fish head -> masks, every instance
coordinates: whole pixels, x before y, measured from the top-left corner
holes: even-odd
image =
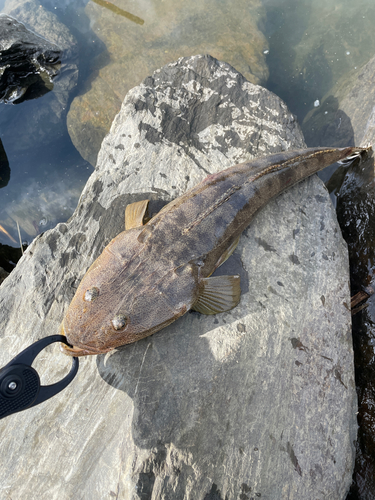
[[[139,250],[137,245],[131,247],[134,242],[127,233],[137,233],[137,229],[126,231],[117,237],[122,241],[122,254],[118,253],[116,238],[108,245],[85,274],[67,311],[60,328],[60,334],[65,335],[71,347],[62,344],[61,348],[64,353],[73,356],[83,356],[107,353],[117,347],[131,343],[150,335],[170,324],[190,308],[191,301],[186,302],[181,299],[181,290],[187,282],[191,296],[195,284],[188,269],[179,271],[164,269],[160,262],[150,262]]]

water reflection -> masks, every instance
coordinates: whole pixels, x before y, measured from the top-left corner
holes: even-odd
[[[0,6],[8,16],[2,19],[18,19],[11,22],[15,39],[11,46],[12,51],[17,46],[14,67],[8,69],[9,75],[12,70],[22,79],[15,83],[18,89],[12,104],[0,104],[0,135],[2,140],[0,172],[2,187],[0,201],[0,244],[20,246],[17,225],[20,225],[21,240],[29,244],[36,235],[70,217],[75,208],[82,189],[92,169],[80,156],[71,144],[66,125],[66,116],[78,79],[78,44],[74,36],[55,14],[55,6],[51,5],[49,10],[39,3],[28,3],[24,6],[22,2],[9,0],[5,4],[0,0]],[[17,36],[21,42],[26,38],[26,50],[20,50]],[[76,17],[79,10],[79,2],[74,3]],[[9,162],[12,167],[12,177],[10,178]],[[7,82],[7,92],[13,95]],[[29,38],[36,43],[28,44]]]
[[[0,223],[0,232],[1,232],[6,235],[9,239],[11,241],[15,244],[17,244],[17,242],[9,233]]]
[[[89,175],[92,171],[92,167],[82,160],[72,146],[68,144],[58,148],[56,144],[49,148],[44,148],[33,153],[15,155],[12,173],[12,182],[1,192],[6,195],[1,197],[0,210],[0,224],[3,230],[0,234],[0,243],[19,246],[17,227],[18,222],[22,241],[29,243],[39,234],[61,222],[65,222],[71,215],[76,207],[77,201]]]

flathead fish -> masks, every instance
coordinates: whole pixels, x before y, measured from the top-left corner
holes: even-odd
[[[73,347],[61,346],[65,353],[74,356],[91,355],[105,353],[117,347],[137,341],[162,329],[192,309],[204,314],[215,314],[230,310],[240,302],[240,276],[211,276],[214,271],[229,257],[236,247],[242,232],[249,224],[260,209],[281,192],[309,176],[333,163],[360,152],[360,148],[348,147],[339,149],[331,148],[317,148],[276,154],[237,165],[215,174],[210,175],[199,184],[167,205],[147,223],[143,225],[148,199],[127,206],[125,216],[125,230],[111,241],[85,274],[68,309],[61,326],[61,332]]]

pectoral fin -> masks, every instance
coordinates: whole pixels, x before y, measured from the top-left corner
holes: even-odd
[[[145,215],[149,201],[150,200],[141,200],[141,201],[130,204],[126,206],[125,213],[125,230],[127,230],[141,226],[143,226],[143,219]]]
[[[203,286],[202,291],[197,301],[194,305],[192,309],[203,314],[215,314],[227,311],[233,308],[239,303],[241,291],[240,286],[240,276],[235,275],[233,276],[221,276],[205,278],[202,281]]]
[[[241,233],[232,243],[228,248],[223,254],[220,258],[216,264],[215,269],[216,269],[219,267],[232,255],[238,244],[241,236]]]

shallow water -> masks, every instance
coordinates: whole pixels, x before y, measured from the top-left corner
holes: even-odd
[[[77,41],[79,78],[76,86],[71,89],[67,103],[69,132],[85,161],[73,145],[66,126],[67,115],[62,112],[58,133],[52,126],[50,132],[37,133],[43,128],[36,119],[34,127],[9,129],[9,122],[34,123],[35,105],[49,113],[48,101],[55,90],[35,100],[16,104],[0,104],[0,137],[3,141],[11,172],[8,184],[0,190],[0,225],[8,234],[0,230],[0,243],[16,246],[19,240],[17,222],[20,227],[22,241],[29,243],[38,234],[62,221],[66,221],[74,211],[81,191],[93,168],[87,160],[93,164],[101,141],[129,88],[139,83],[156,69],[180,56],[204,53],[226,60],[253,82],[262,84],[283,98],[302,123],[304,117],[340,79],[355,74],[375,53],[375,35],[372,28],[375,20],[375,9],[372,0],[361,0],[354,3],[348,0],[240,0],[234,2],[215,0],[204,2],[116,0],[110,3],[102,1],[43,0],[35,4],[56,15],[59,21],[67,26]],[[0,8],[8,12],[13,4],[22,10],[22,2],[0,0]],[[1,122],[1,113],[8,118]]]

